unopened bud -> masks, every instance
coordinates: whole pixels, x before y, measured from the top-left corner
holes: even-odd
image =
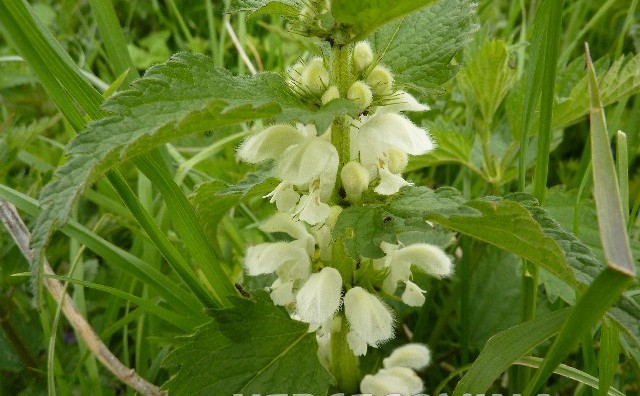
[[[382,66],[378,65],[369,74],[366,79],[367,84],[369,85],[375,94],[382,95],[390,93],[393,87],[394,80],[392,75],[390,71],[386,68]]]
[[[398,174],[402,173],[406,167],[408,163],[408,157],[407,153],[392,147],[388,151],[388,168],[391,173]]]
[[[332,85],[325,92],[322,96],[321,99],[322,105],[326,105],[329,102],[340,97],[339,91],[337,87]]]
[[[315,57],[308,62],[302,73],[302,82],[312,93],[319,94],[324,92],[329,83],[330,78],[327,70],[324,65],[323,59],[320,57]]]
[[[347,98],[355,102],[362,111],[367,108],[372,104],[373,94],[371,89],[368,85],[361,81],[357,81],[352,84],[347,93]]]
[[[355,202],[359,201],[363,193],[368,187],[370,176],[366,168],[356,161],[351,161],[342,168],[341,175],[341,179],[348,199]]]
[[[365,41],[362,41],[355,44],[353,51],[353,58],[357,71],[362,71],[366,69],[370,65],[373,60],[373,52],[369,43]]]

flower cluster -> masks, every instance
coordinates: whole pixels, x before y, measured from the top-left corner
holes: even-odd
[[[381,298],[394,296],[399,286],[404,288],[401,300],[409,306],[421,306],[425,301],[424,291],[412,281],[412,271],[419,270],[433,277],[443,277],[451,274],[452,266],[450,259],[439,247],[424,243],[408,245],[381,243],[385,256],[379,259],[358,258],[370,275],[360,284],[358,276],[351,276],[332,264],[332,229],[344,205],[359,204],[369,190],[381,195],[393,195],[402,187],[411,184],[401,176],[410,155],[425,154],[434,148],[434,143],[427,132],[410,121],[402,112],[429,110],[411,95],[401,90],[394,90],[394,80],[390,71],[378,63],[369,44],[363,41],[354,45],[350,59],[353,82],[341,88],[333,84],[332,72],[320,56],[298,63],[290,71],[290,85],[301,98],[321,106],[341,97],[355,103],[362,112],[344,130],[317,131],[314,125],[275,124],[245,140],[238,150],[238,158],[251,163],[274,162],[274,174],[281,182],[267,197],[279,211],[259,227],[265,232],[287,234],[290,240],[255,245],[249,248],[245,257],[244,266],[248,275],[276,274],[277,278],[270,288],[273,302],[288,308],[293,317],[310,325],[310,331],[318,331],[318,336],[327,339],[342,327],[335,324],[345,319],[349,325],[346,339],[355,356],[365,355],[369,346],[377,347],[394,336],[394,316]],[[376,383],[377,378],[407,375],[408,368],[391,365],[368,379],[366,383]],[[332,143],[332,133],[346,134],[350,143],[348,153],[340,153]],[[336,189],[338,176],[344,192],[342,199]],[[353,273],[358,271],[354,264]]]

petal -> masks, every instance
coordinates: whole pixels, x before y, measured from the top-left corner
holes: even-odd
[[[374,375],[366,375],[361,382],[360,387],[360,391],[364,394],[375,396],[386,396],[391,395],[412,396],[422,391],[423,387],[422,381],[413,370],[402,367],[395,367],[393,368],[380,370]]]
[[[335,268],[329,267],[325,267],[321,271],[310,276],[306,282],[298,292],[296,298],[296,312],[302,321],[309,323],[324,323],[337,311],[340,305],[340,301],[342,286],[342,279],[339,273]]]
[[[394,260],[406,262],[415,265],[424,272],[435,277],[445,277],[451,275],[453,267],[451,260],[442,249],[434,245],[423,243],[419,243],[399,249],[394,256]]]
[[[386,167],[384,167],[379,169],[380,182],[374,190],[377,193],[383,195],[392,195],[396,193],[403,187],[411,184],[404,179],[401,175],[391,173]]]
[[[282,154],[277,166],[277,173],[279,178],[291,184],[301,186],[305,186],[315,178],[319,178],[320,174],[332,174],[335,181],[339,161],[338,154],[334,146],[330,142],[318,137],[308,138],[304,143],[288,147]]]
[[[310,267],[310,259],[304,248],[285,242],[278,242],[276,243],[265,243],[253,246],[248,249],[245,256],[244,265],[248,274],[253,276],[257,275],[273,273],[279,267],[283,264],[288,262],[293,263],[300,263]]]
[[[403,152],[414,155],[419,155],[427,153],[435,148],[435,145],[429,134],[423,129],[418,127],[405,117],[394,113],[377,112],[366,120],[360,128],[358,135],[358,146],[361,150],[361,155],[368,145],[377,151],[384,152],[390,147],[394,147]]]
[[[311,225],[314,225],[325,221],[331,212],[331,207],[325,203],[321,202],[318,191],[315,191],[302,197],[296,209],[296,213],[299,214],[301,220]]]
[[[306,280],[311,274],[311,266],[309,261],[309,257],[310,256],[306,255],[306,260],[289,260],[284,262],[276,268],[276,273],[282,281],[299,280]],[[291,244],[295,246],[300,246],[292,242]],[[300,249],[304,251],[304,248],[300,247]]]
[[[315,249],[315,240],[302,222],[294,220],[292,216],[288,213],[278,212],[260,226],[260,230],[271,233],[278,232],[282,232],[286,233],[300,242],[305,248],[310,256],[312,255]]]
[[[416,284],[408,280],[404,283],[406,284],[405,290],[402,295],[402,301],[406,304],[413,307],[418,307],[423,305],[426,299],[424,295],[425,291],[419,288]]]
[[[244,141],[238,150],[237,154],[239,159],[252,163],[257,163],[269,159],[278,159],[286,149],[292,145],[297,144],[303,141],[304,137],[296,128],[290,125],[283,124],[280,124],[269,127]]]
[[[393,337],[394,332],[393,327],[393,316],[389,310],[377,297],[360,287],[354,287],[347,292],[344,298],[345,314],[352,330],[369,345],[373,346],[377,346]]]
[[[282,212],[286,212],[292,209],[299,202],[300,196],[293,188],[291,184],[285,182],[281,182],[272,192],[263,197],[264,198],[271,197],[270,202],[273,203],[275,202],[278,210]]]
[[[411,263],[409,262],[394,259],[395,254],[396,253],[392,254],[388,264],[389,272],[383,281],[382,290],[389,294],[394,294],[396,290],[398,282],[403,281],[408,281],[411,276]]]
[[[404,367],[416,370],[421,370],[427,366],[430,362],[431,355],[429,350],[425,345],[416,343],[410,343],[395,349],[391,355],[383,360],[383,364],[385,368],[398,367]]]
[[[364,356],[367,351],[367,344],[358,334],[351,330],[347,335],[347,341],[350,349],[351,349],[355,356]]]
[[[430,110],[429,106],[419,103],[413,96],[403,90],[399,90],[394,93],[391,99],[388,100],[388,104],[380,107],[378,111],[386,113],[397,113],[405,111],[417,112],[421,112]]]
[[[293,281],[289,281],[282,283],[279,278],[272,286],[270,296],[272,300],[275,305],[285,306],[295,301],[295,297],[293,291]]]

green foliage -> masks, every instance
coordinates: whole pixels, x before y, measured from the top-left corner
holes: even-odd
[[[534,348],[557,333],[569,314],[569,308],[539,316],[533,321],[523,323],[498,333],[488,341],[484,348],[467,373],[455,388],[453,396],[461,396],[465,394],[484,394],[499,375],[509,368],[512,362],[528,353]]]
[[[184,338],[172,353],[166,358],[165,364],[172,366],[181,366],[179,371],[164,387],[173,395],[221,395],[263,393],[267,390],[285,393],[308,393],[322,395],[327,393],[331,377],[316,358],[317,346],[315,334],[308,332],[308,325],[294,320],[281,308],[275,307],[265,292],[256,292],[254,301],[234,298],[234,308],[210,311],[214,321],[200,328],[194,335]]]
[[[451,61],[454,56],[468,41],[476,28],[471,22],[474,7],[472,2],[468,0],[441,0],[436,3],[406,17],[400,21],[386,25],[371,37],[372,42],[377,51],[383,54],[382,61],[393,71],[396,81],[420,92],[434,94],[438,92],[442,84],[452,78],[458,70],[457,66],[452,65]]]
[[[461,88],[468,100],[475,101],[486,123],[490,123],[494,116],[499,106],[515,82],[516,72],[510,65],[509,53],[505,42],[500,40],[486,42],[461,70],[457,77]]]
[[[601,87],[600,92],[602,103],[606,106],[640,92],[640,54],[632,57],[628,56],[623,56],[616,60],[609,69],[602,73],[597,77],[598,85]],[[568,97],[562,98],[558,104],[554,107],[552,124],[554,128],[563,128],[573,124],[580,120],[589,113],[590,107],[588,87],[588,80],[585,75],[571,90]]]
[[[278,14],[290,16],[297,16],[301,2],[296,0],[231,0],[229,7],[229,12],[236,12],[247,11],[254,15],[265,14]]]
[[[333,0],[331,10],[337,23],[343,25],[342,28],[348,31],[350,36],[349,39],[353,41],[365,38],[373,31],[399,17],[403,16],[427,6],[436,0],[407,0],[403,1],[387,0]]]

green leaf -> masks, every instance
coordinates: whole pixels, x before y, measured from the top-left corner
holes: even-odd
[[[516,70],[510,67],[506,43],[500,40],[486,42],[460,71],[457,77],[464,94],[468,100],[476,103],[486,123],[490,123],[503,100],[516,80]]]
[[[434,191],[426,187],[420,186],[411,186],[403,188],[391,198],[387,209],[393,214],[404,218],[411,217],[423,217],[437,215],[447,218],[454,215],[462,216],[471,218],[481,216],[481,212],[468,206],[464,206],[465,200],[457,190],[448,187],[444,187]]]
[[[352,206],[342,211],[333,230],[334,238],[341,238],[349,255],[354,258],[366,257],[371,258],[379,258],[384,256],[379,243],[386,242],[395,244],[400,241],[407,244],[422,242],[434,244],[444,247],[448,245],[451,240],[452,235],[438,227],[434,228],[423,220],[427,213],[455,213],[459,210],[468,214],[473,213],[473,209],[464,207],[461,196],[454,189],[444,188],[434,191],[424,187],[405,187],[389,205],[374,205]]]
[[[163,144],[189,134],[205,131],[252,120],[277,116],[277,120],[285,122],[293,121],[310,122],[315,121],[315,111],[306,108],[291,92],[282,77],[271,73],[262,73],[252,78],[241,76],[233,76],[226,70],[213,67],[211,60],[203,55],[181,53],[176,55],[166,63],[151,68],[144,78],[136,81],[130,90],[121,93],[105,101],[103,108],[112,115],[89,124],[86,131],[75,138],[70,144],[67,151],[70,158],[55,174],[53,179],[41,192],[42,215],[38,219],[34,232],[34,247],[41,247],[45,245],[53,228],[67,221],[69,212],[82,190],[105,171],[126,159],[137,156]],[[319,119],[324,124],[332,117],[329,113],[343,111],[337,108],[321,112]]]
[[[515,201],[493,197],[488,197],[468,202],[466,206],[481,213],[481,216],[455,215],[448,215],[434,214],[427,216],[428,220],[434,221],[447,227],[506,250],[543,267],[570,285],[576,287],[576,279],[572,270],[567,264],[566,254],[570,254],[571,250],[564,252],[554,238],[546,234],[541,226],[524,206]],[[570,250],[573,246],[564,246]]]
[[[255,301],[233,298],[234,308],[210,311],[214,321],[200,328],[194,335],[184,338],[179,346],[167,357],[165,364],[171,366],[181,365],[180,370],[163,386],[172,395],[216,395],[282,393],[292,394],[297,393],[320,395],[327,394],[331,377],[316,358],[317,346],[315,333],[308,331],[308,325],[291,319],[284,309],[275,306],[264,292],[258,292]]]
[[[624,56],[616,60],[608,70],[597,77],[597,81],[600,88],[600,94],[603,106],[606,106],[640,92],[640,53],[632,57]],[[553,128],[565,128],[579,121],[590,112],[590,107],[587,76],[585,76],[571,91],[567,98],[563,98],[553,109],[553,120],[552,124]]]
[[[482,351],[469,370],[455,388],[453,396],[461,396],[465,394],[484,394],[501,373],[508,369],[515,360],[526,355],[534,348],[551,337],[558,332],[569,313],[570,307],[547,314],[538,316],[535,320],[523,323],[505,330],[489,339]]]
[[[235,13],[237,12],[246,11],[253,15],[268,14],[276,14],[290,16],[297,16],[301,5],[301,1],[293,0],[232,0],[229,6],[229,12]]]
[[[382,62],[392,70],[397,82],[424,93],[436,93],[440,85],[449,80],[456,74],[458,67],[451,64],[452,58],[470,39],[476,28],[471,22],[471,17],[475,11],[475,7],[470,0],[441,0],[436,3],[420,11],[408,16],[401,21],[387,25],[372,37],[372,43],[377,51],[384,54]]]
[[[471,154],[473,145],[473,141],[468,137],[462,133],[456,130],[455,126],[437,123],[429,124],[429,133],[437,144],[435,149],[428,154],[417,156],[412,156],[406,171],[412,171],[426,167],[448,164],[458,164],[467,167],[482,176],[482,171],[473,163]]]
[[[607,391],[613,384],[614,378],[619,362],[620,343],[618,327],[609,320],[604,320],[601,327],[600,348],[598,367],[599,375],[598,385],[599,389],[599,396],[607,396]]]
[[[372,32],[395,19],[425,7],[436,0],[405,0],[401,1],[393,0],[333,0],[331,3],[331,11],[336,21],[349,31],[350,35],[351,41],[362,39]]]

